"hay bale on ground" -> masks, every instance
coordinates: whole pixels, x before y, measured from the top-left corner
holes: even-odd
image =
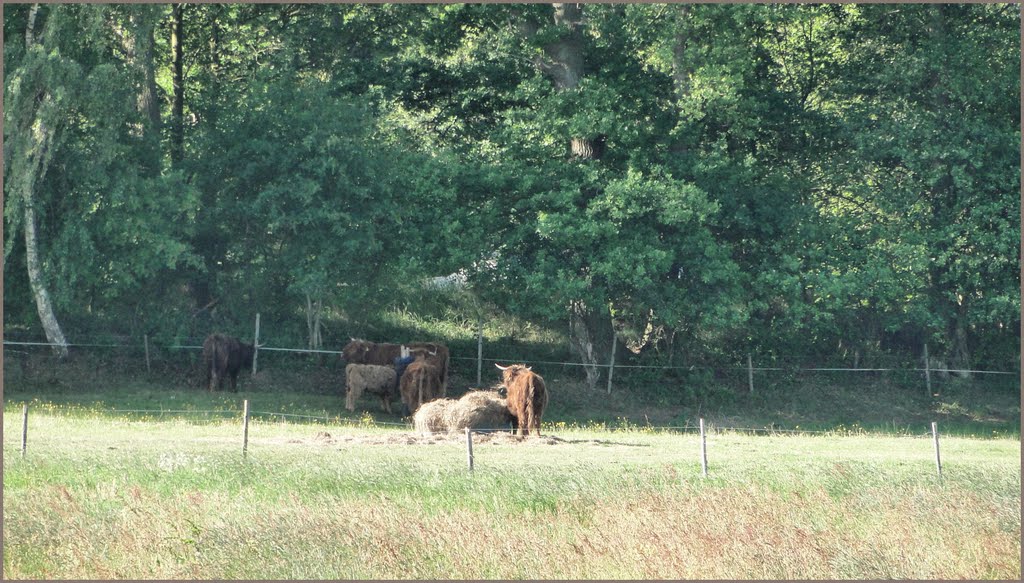
[[[456,400],[444,398],[428,402],[419,407],[416,411],[413,417],[414,427],[417,432],[424,433],[440,433],[447,432],[448,428],[445,421],[446,410],[456,402]]]
[[[478,390],[468,392],[458,400],[447,398],[439,399],[425,403],[416,412],[413,417],[415,430],[422,433],[437,433],[461,431],[468,427],[475,430],[506,430],[515,419],[508,410],[506,399],[501,398],[496,391]]]
[[[445,424],[449,431],[458,431],[466,428],[477,429],[502,430],[508,428],[513,419],[508,410],[506,399],[501,398],[495,391],[480,390],[467,393],[445,410]]]

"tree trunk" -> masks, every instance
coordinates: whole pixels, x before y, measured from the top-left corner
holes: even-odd
[[[184,121],[183,116],[184,94],[183,65],[183,4],[172,4],[172,11],[170,45],[172,54],[173,74],[172,81],[173,93],[171,131],[171,157],[173,165],[178,166],[183,159],[184,151]]]
[[[951,368],[956,370],[967,371],[971,369],[971,362],[968,344],[968,335],[966,323],[967,317],[967,306],[962,298],[950,323],[948,334],[950,349],[949,359]],[[952,373],[961,378],[971,378],[971,373],[967,372]]]
[[[535,66],[551,79],[558,92],[576,90],[585,75],[585,39],[583,33],[583,5],[572,3],[554,3],[553,8],[553,22],[561,34],[543,47],[544,55],[534,61]],[[575,300],[570,303],[569,332],[570,347],[578,356],[583,364],[588,386],[593,391],[601,377],[599,365],[606,362],[610,345],[601,335],[609,329],[608,321],[581,300]],[[600,157],[600,145],[594,136],[572,136],[569,143],[570,159],[577,162],[593,160]],[[529,29],[526,34],[533,34],[537,30]]]
[[[580,358],[586,377],[588,389],[595,390],[600,379],[600,370],[598,366],[598,352],[595,348],[592,327],[588,324],[592,317],[592,311],[581,301],[574,301],[570,308],[570,332],[569,337],[570,347]]]
[[[26,250],[26,262],[29,282],[43,329],[47,339],[54,346],[53,350],[60,358],[66,358],[68,354],[67,343],[55,314],[45,282],[42,263],[39,257],[39,246],[36,228],[35,202],[37,185],[41,183],[48,169],[52,154],[57,129],[45,121],[41,111],[54,106],[50,91],[44,87],[39,90],[33,104],[25,106],[35,108],[31,115],[24,117],[31,126],[20,128],[20,135],[24,137],[24,151],[12,155],[11,181],[23,205],[23,225]],[[34,28],[39,5],[35,4],[30,10],[26,33],[26,52],[34,51],[37,43]]]
[[[689,4],[678,4],[677,8],[676,21],[676,33],[673,46],[672,76],[677,102],[681,102],[689,97],[691,93],[691,77],[693,73],[693,66],[687,59],[686,53],[690,42],[690,36],[686,21],[689,17],[691,8]],[[681,154],[686,154],[689,148],[684,140],[677,138],[671,145],[672,151]]]
[[[308,348],[311,350],[319,350],[323,347],[322,340],[321,327],[323,304],[321,297],[314,300],[307,292],[306,296],[307,310]]]
[[[25,235],[26,255],[26,261],[31,289],[35,299],[40,321],[48,342],[52,344],[54,352],[61,358],[66,358],[68,354],[67,343],[55,314],[43,277],[42,268],[38,255],[38,244],[36,234],[34,209],[31,201],[26,201],[23,226]]]
[[[143,158],[148,175],[155,176],[160,173],[160,111],[157,94],[155,55],[155,29],[159,14],[159,8],[144,5],[129,7],[129,26],[127,31],[118,24],[114,24],[114,30],[121,42],[127,67],[133,71],[138,84],[136,103],[136,109],[140,117],[138,124],[133,126],[133,135],[141,139],[142,147],[146,152]]]

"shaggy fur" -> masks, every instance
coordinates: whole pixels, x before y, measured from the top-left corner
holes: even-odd
[[[231,391],[237,391],[237,378],[240,371],[243,367],[251,367],[255,350],[255,345],[242,343],[236,338],[219,333],[215,333],[208,336],[204,341],[202,351],[203,360],[208,388],[212,392],[215,386],[222,389],[225,376],[230,377]]]
[[[379,343],[357,339],[352,339],[349,343],[343,347],[341,358],[349,363],[363,364],[392,365],[397,357],[401,357],[401,346],[406,346],[414,357],[423,357],[431,364],[438,367],[442,385],[441,394],[445,396],[448,379],[449,369],[449,350],[445,345],[438,343],[422,343],[418,342],[403,344]]]
[[[410,415],[414,413],[425,403],[442,396],[440,374],[438,368],[421,358],[416,360],[407,366],[400,380],[400,392],[405,415]]]
[[[548,402],[548,394],[545,383],[542,377],[532,371],[524,365],[518,364],[507,367],[497,367],[502,370],[503,384],[507,390],[507,398],[508,410],[517,420],[517,434],[521,436],[532,433],[539,436],[541,420],[544,409]]]
[[[393,397],[396,384],[396,374],[394,369],[389,366],[350,364],[346,366],[346,408],[350,411],[354,411],[356,402],[364,392],[369,392],[380,396],[384,410],[391,414],[391,401]]]

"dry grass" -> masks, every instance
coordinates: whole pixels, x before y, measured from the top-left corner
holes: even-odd
[[[1000,511],[979,499],[937,488],[915,490],[897,498],[889,492],[870,492],[837,502],[822,490],[805,495],[780,494],[753,487],[704,488],[687,486],[675,492],[647,493],[585,504],[565,502],[551,512],[495,516],[486,512],[465,510],[410,514],[384,500],[360,502],[323,499],[316,507],[290,496],[269,505],[250,498],[187,492],[166,499],[136,487],[99,491],[80,501],[59,485],[40,489],[22,504],[37,508],[33,526],[16,513],[6,518],[14,540],[5,537],[5,577],[118,579],[123,578],[371,578],[394,579],[488,578],[791,579],[876,579],[1019,578],[1020,531],[992,529],[989,518]]]
[[[412,432],[255,422],[251,428],[249,458],[241,461],[237,423],[192,425],[178,421],[146,422],[38,414],[32,421],[29,457],[17,459],[17,414],[5,415],[3,526],[3,574],[5,578],[174,579],[517,579],[636,578],[751,579],[1020,578],[1020,452],[1018,440],[946,439],[946,482],[935,481],[928,439],[903,438],[710,435],[711,478],[700,478],[695,436],[635,432],[603,433],[571,432],[520,440],[506,434],[475,435],[476,471],[467,473],[462,440],[455,436],[419,436]]]

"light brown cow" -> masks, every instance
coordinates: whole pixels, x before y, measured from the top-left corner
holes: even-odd
[[[407,416],[414,414],[420,406],[427,402],[443,396],[441,389],[441,380],[439,368],[428,362],[421,356],[407,366],[399,382],[400,386],[400,393],[403,405],[403,414]]]
[[[401,355],[401,346],[407,347],[413,356],[423,356],[427,362],[437,367],[440,375],[442,396],[446,394],[449,371],[449,350],[444,344],[428,342],[418,342],[402,344],[378,343],[354,338],[342,348],[341,358],[349,363],[364,364],[371,364],[383,366],[395,366],[397,360]]]
[[[350,364],[346,366],[346,408],[350,411],[354,411],[356,402],[364,392],[376,394],[381,398],[383,408],[387,413],[391,413],[391,401],[396,384],[396,374],[393,367],[372,365]]]
[[[503,384],[507,391],[507,404],[509,412],[516,418],[517,432],[518,436],[529,435],[532,431],[535,435],[540,436],[540,427],[543,411],[548,402],[548,393],[543,378],[524,365],[518,364],[505,367],[494,365],[502,371]]]

